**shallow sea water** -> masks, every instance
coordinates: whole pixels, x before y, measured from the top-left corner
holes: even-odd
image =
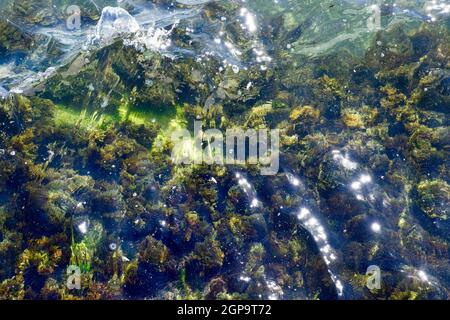
[[[0,0],[0,293],[3,299],[448,299],[450,287],[449,157],[450,61],[450,2],[442,0],[391,1],[237,0],[230,1],[186,0],[172,1]],[[218,152],[205,137],[196,150],[197,126],[223,136],[223,146],[231,128],[279,130],[279,153],[271,153],[278,170],[272,174],[262,174],[263,163],[249,163],[249,151],[245,151],[245,164],[179,163],[198,152],[213,156]],[[189,135],[181,144],[172,138],[180,130]]]

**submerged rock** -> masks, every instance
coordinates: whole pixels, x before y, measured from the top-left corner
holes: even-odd
[[[134,17],[129,14],[126,10],[120,7],[111,7],[107,6],[102,9],[101,16],[97,24],[95,32],[95,36],[94,41],[97,42],[106,43],[121,35],[125,35],[139,31],[140,27],[138,23]]]

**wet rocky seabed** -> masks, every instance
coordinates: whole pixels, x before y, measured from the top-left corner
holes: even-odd
[[[1,2],[0,38],[0,299],[448,299],[450,287],[449,155],[450,67],[450,20],[444,9],[450,5],[442,0],[434,12],[420,14],[425,1],[414,1],[417,7],[401,1],[380,6],[382,29],[365,30],[370,13],[363,1],[257,1],[138,1],[132,2],[26,0]],[[172,133],[179,128],[193,131],[196,120],[206,129],[278,129],[280,133],[280,171],[275,175],[261,175],[261,165],[179,164],[174,160]],[[67,5],[78,5],[81,9],[81,31],[67,31]],[[381,288],[367,288],[367,267],[378,266],[382,274]],[[67,286],[69,265],[81,267],[81,288],[73,289]],[[120,19],[120,31],[110,27]]]

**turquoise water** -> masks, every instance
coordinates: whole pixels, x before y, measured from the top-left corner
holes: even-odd
[[[446,1],[291,1],[287,0],[231,1],[86,1],[0,0],[0,299],[448,299],[450,285],[448,208],[450,199],[449,167],[450,3]],[[250,151],[245,151],[245,164],[176,162],[188,154],[195,154],[196,123],[225,137],[231,128],[278,130],[280,141],[275,174],[262,174],[263,163],[249,163]],[[218,154],[211,141],[203,141],[198,148],[211,155]],[[178,145],[172,135],[182,129],[189,137]],[[81,270],[77,283],[68,269],[71,265]]]

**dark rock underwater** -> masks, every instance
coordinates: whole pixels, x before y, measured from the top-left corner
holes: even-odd
[[[0,299],[449,299],[450,284],[449,156],[450,68],[450,23],[445,0],[422,15],[423,1],[400,10],[390,2],[380,10],[382,29],[365,30],[371,11],[359,1],[252,1],[148,1],[20,0],[0,2]],[[183,128],[193,131],[194,121],[202,121],[204,129],[278,129],[280,133],[280,171],[274,176],[260,175],[260,165],[237,165],[177,164],[174,158],[172,131]],[[80,6],[81,31],[66,31],[67,6]],[[366,269],[373,264],[381,269],[381,289],[367,289]],[[67,288],[69,265],[81,267],[81,289]],[[140,29],[115,33],[109,29],[108,18]]]

